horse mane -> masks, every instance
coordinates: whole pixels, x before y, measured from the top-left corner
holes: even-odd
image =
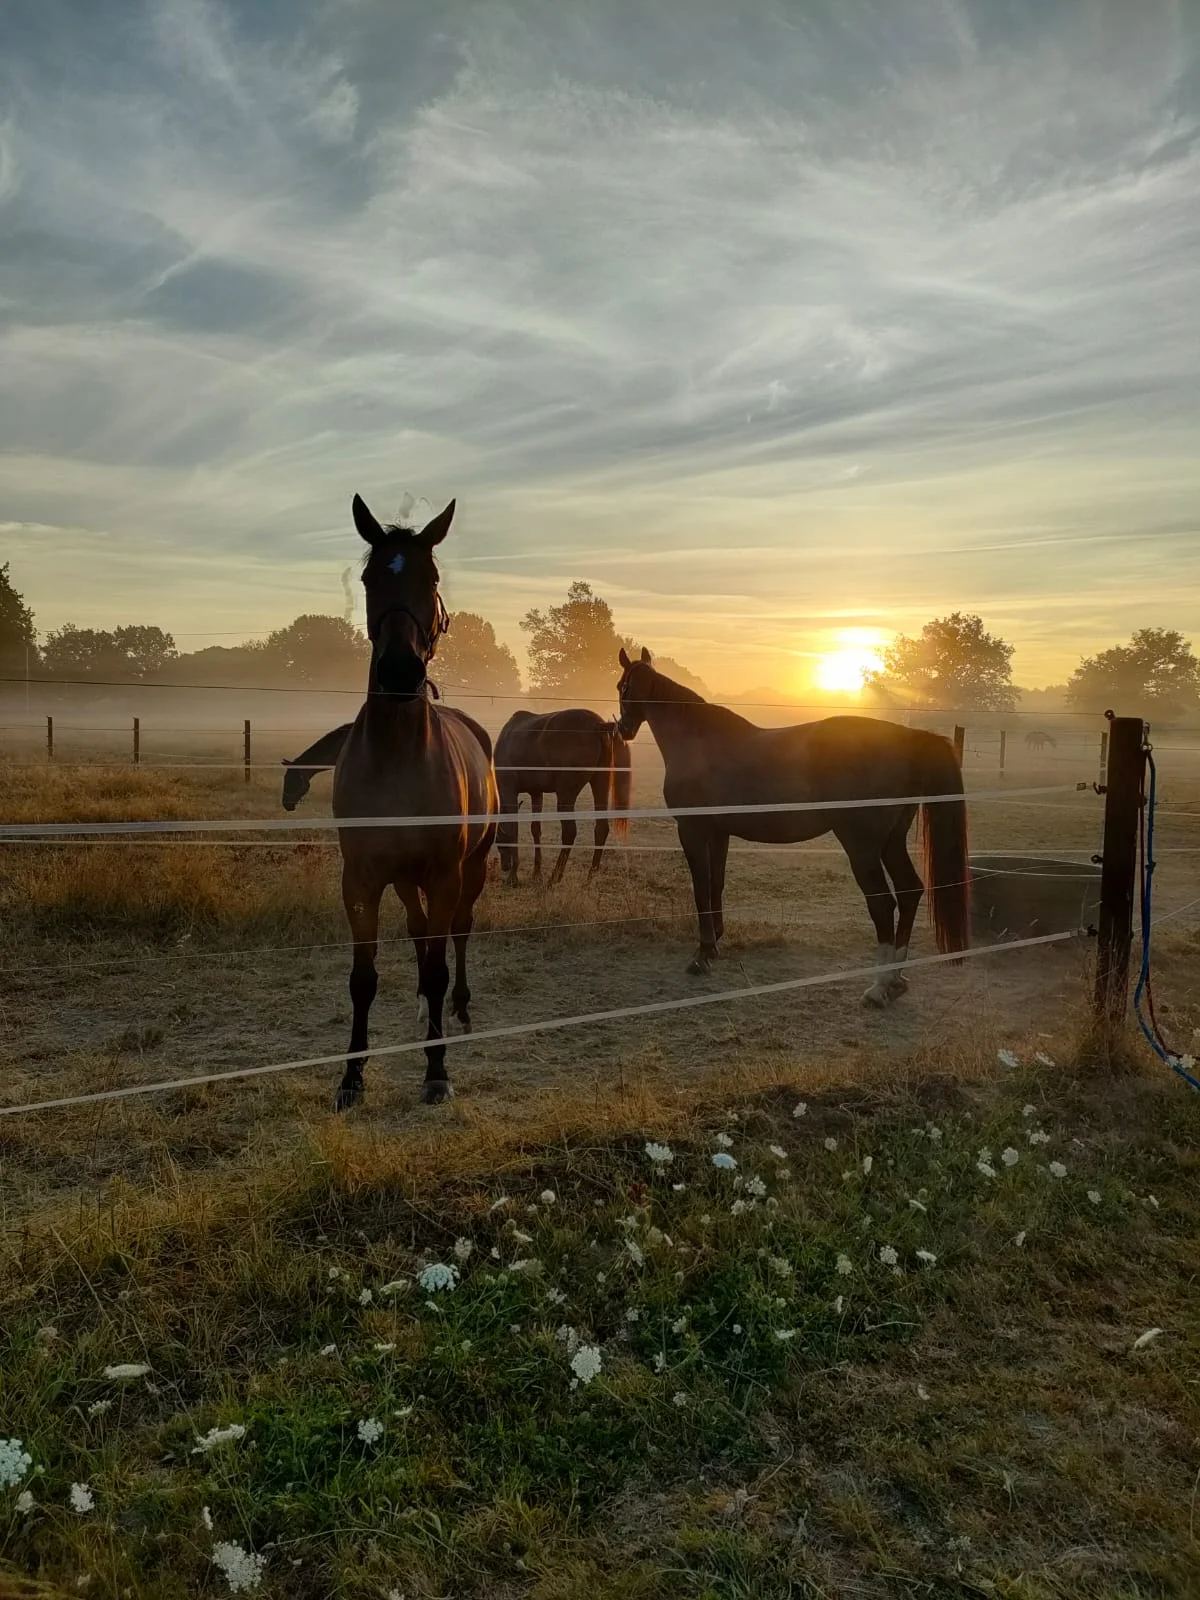
[[[655,698],[661,702],[700,706],[704,707],[708,719],[717,725],[733,729],[756,729],[757,725],[728,708],[706,700],[702,695],[652,668],[656,691]]]

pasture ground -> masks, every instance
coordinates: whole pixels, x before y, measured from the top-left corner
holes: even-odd
[[[1083,942],[914,972],[910,996],[883,1015],[858,1007],[859,981],[618,1025],[457,1047],[449,1060],[459,1099],[434,1113],[416,1105],[421,1057],[382,1058],[369,1067],[367,1104],[342,1122],[328,1112],[336,1067],[0,1121],[0,1436],[22,1437],[39,1468],[31,1514],[0,1488],[0,1596],[22,1576],[93,1597],[229,1591],[211,1559],[215,1540],[265,1554],[264,1595],[455,1596],[1187,1595],[1196,1566],[1198,1253],[1193,1226],[1198,1108],[1180,1085],[1156,1073],[1116,1079],[1078,1066],[1091,952]],[[338,1051],[346,1039],[348,955],[329,835],[283,843],[0,846],[0,1101],[6,1103]],[[471,961],[476,1028],[692,993],[690,892],[678,853],[617,853],[589,888],[579,845],[564,887],[486,890]],[[870,929],[842,858],[816,847],[731,857],[726,958],[706,982],[713,990],[857,966],[871,959]],[[276,814],[276,783],[233,774],[12,767],[2,773],[6,820]],[[1068,794],[971,809],[973,849],[1076,853],[1099,847],[1100,800]],[[1155,955],[1160,1019],[1180,1043],[1200,1025],[1195,907],[1165,925]],[[392,908],[372,1029],[378,1043],[414,1037],[412,954]],[[1156,893],[1168,913],[1200,895],[1200,856],[1163,853]],[[381,1289],[451,1254],[458,1238],[472,1243],[457,1290]],[[601,1351],[601,1375],[574,1391],[564,1326]],[[1164,763],[1162,808],[1200,816],[1200,788]],[[1161,821],[1163,852],[1200,847],[1200,830],[1187,815]],[[237,1420],[246,1437],[197,1455],[195,1435]],[[642,1153],[647,1138],[670,1141],[676,1158],[660,1179]],[[119,1386],[101,1376],[113,1362],[148,1363],[148,1375]],[[640,823],[630,845],[671,844],[669,824]],[[717,1131],[733,1139],[734,1174],[710,1166]],[[69,1510],[71,1483],[90,1484],[95,1512]],[[643,762],[634,801],[656,803],[655,773]],[[1012,785],[1060,778],[1052,768],[1009,775]],[[368,1417],[385,1428],[374,1444],[357,1438]],[[328,809],[320,778],[307,806]]]

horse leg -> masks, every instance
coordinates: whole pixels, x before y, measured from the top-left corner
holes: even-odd
[[[532,815],[530,829],[534,845],[533,881],[540,881],[542,872],[541,827],[540,816],[543,804],[543,791],[531,791],[531,811]]]
[[[594,834],[594,851],[588,875],[589,883],[600,868],[603,854],[610,831],[610,822],[608,818],[602,817],[596,819]],[[590,783],[594,806],[597,811],[605,810],[609,805],[608,782],[606,773],[603,782],[599,776],[591,778]]]
[[[466,961],[467,945],[473,922],[474,906],[485,884],[487,868],[487,851],[483,851],[478,857],[468,861],[464,868],[461,895],[451,926],[455,955],[455,979],[451,997],[453,1013],[465,1032],[471,1032],[469,1009],[471,994],[467,978]]]
[[[895,960],[901,964],[907,959],[910,940],[917,913],[924,891],[924,884],[907,850],[907,835],[912,819],[906,819],[893,830],[884,844],[882,858],[898,902],[898,912],[895,939]],[[908,981],[900,966],[892,975],[888,983],[889,998],[894,999],[908,990]]]
[[[417,964],[417,1012],[416,1019],[418,1026],[427,1018],[427,1002],[423,983],[425,955],[427,918],[418,888],[411,881],[401,880],[393,885],[405,909],[407,930],[413,941]]]
[[[445,1070],[445,1045],[428,1042],[444,1038],[443,1018],[445,997],[449,984],[449,973],[446,957],[446,943],[460,900],[462,888],[462,870],[457,866],[451,871],[447,871],[425,889],[428,908],[425,958],[423,979],[429,1011],[426,1052],[427,1070],[421,1094],[423,1103],[436,1104],[450,1098],[453,1092]]]
[[[713,834],[709,844],[709,864],[714,945],[719,951],[719,943],[723,936],[724,928],[722,902],[730,838],[728,834]]]
[[[577,824],[568,813],[572,812],[580,790],[564,791],[560,788],[556,793],[557,805],[561,819],[561,841],[559,853],[549,881],[551,887],[557,884],[564,875],[569,857],[577,836]]]
[[[518,880],[519,857],[518,822],[514,821],[500,823],[496,832],[502,873],[508,886],[516,887]],[[499,795],[499,807],[501,815],[515,817],[519,807],[519,791],[507,783],[507,773],[498,777]]]
[[[376,961],[379,909],[383,886],[356,879],[344,867],[342,888],[343,900],[353,936],[353,956],[349,987],[352,1004],[352,1026],[345,1071],[335,1098],[335,1109],[342,1112],[360,1101],[363,1094],[369,1012],[377,991],[378,981]]]
[[[693,822],[680,819],[677,824],[680,841],[692,876],[694,897],[698,918],[699,940],[698,950],[686,969],[690,975],[701,975],[707,973],[717,953],[716,937],[713,924],[709,840],[707,830]]]
[[[872,838],[846,849],[855,879],[867,902],[867,907],[877,933],[878,964],[880,968],[890,967],[896,959],[894,923],[897,904],[887,880],[881,860],[881,844]],[[881,1007],[889,1004],[891,972],[881,971],[863,995],[864,1003]]]

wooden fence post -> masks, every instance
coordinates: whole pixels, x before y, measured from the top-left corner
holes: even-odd
[[[965,727],[957,725],[954,727],[953,738],[954,746],[960,767],[963,765],[964,756],[965,734]]]
[[[1107,730],[1101,733],[1099,764],[1100,772],[1100,781],[1104,783],[1106,773],[1109,743],[1109,734]]]
[[[140,720],[136,715],[133,719],[133,765],[136,767],[140,765]]]
[[[46,731],[47,759],[51,762],[54,758],[54,721],[53,716],[47,716],[46,721]]]
[[[1001,778],[1005,777],[1006,755],[1006,731],[1002,729],[999,736],[999,773]]]
[[[248,786],[251,782],[251,723],[250,719],[245,719],[243,731],[244,743],[244,783]]]
[[[1122,1021],[1127,1005],[1134,908],[1140,810],[1143,803],[1146,727],[1142,719],[1110,716],[1110,734],[1107,741],[1107,767],[1094,1010],[1098,1021],[1113,1027]]]

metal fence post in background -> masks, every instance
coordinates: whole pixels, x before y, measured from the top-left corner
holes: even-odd
[[[251,782],[251,721],[245,718],[243,731],[244,743],[244,783],[248,786]]]
[[[1003,778],[1005,774],[1006,758],[1006,731],[1002,729],[999,736],[999,774]]]
[[[1109,734],[1107,730],[1101,733],[1099,764],[1101,782],[1105,782],[1109,743]]]
[[[54,759],[54,721],[53,716],[47,716],[46,721],[46,733],[47,759],[51,761]]]
[[[140,765],[140,719],[134,716],[133,721],[133,765],[136,767]]]
[[[1112,717],[1110,712],[1110,731],[1106,742],[1107,766],[1094,1011],[1100,1024],[1117,1025],[1123,1020],[1127,1005],[1135,894],[1140,809],[1142,805],[1146,754],[1146,727],[1141,718]]]
[[[963,765],[964,756],[965,734],[965,729],[963,726],[955,725],[953,733],[953,741],[956,754],[960,767]]]

